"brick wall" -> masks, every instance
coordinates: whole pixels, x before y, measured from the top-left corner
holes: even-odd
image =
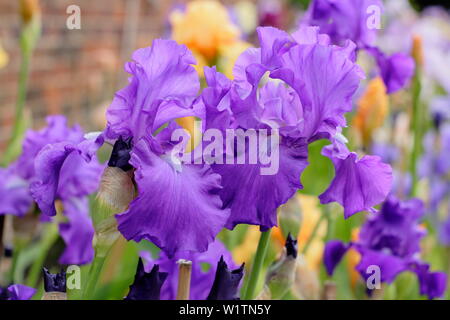
[[[62,113],[68,116],[72,123],[77,122],[87,129],[101,129],[102,114],[104,109],[110,102],[116,89],[122,87],[126,80],[126,74],[123,70],[123,63],[127,60],[134,49],[150,45],[152,39],[165,34],[167,16],[175,1],[159,0],[41,0],[42,16],[42,36],[33,57],[27,100],[27,106],[31,113],[34,128],[42,126],[46,115]],[[14,116],[14,110],[17,88],[17,80],[20,63],[19,45],[20,19],[18,13],[19,0],[0,0],[0,39],[10,58],[9,64],[0,71],[0,149],[4,148],[10,134]],[[66,8],[73,3],[81,7],[81,30],[70,30],[66,28]]]

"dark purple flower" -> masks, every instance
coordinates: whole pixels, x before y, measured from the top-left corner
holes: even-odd
[[[222,255],[217,265],[217,267],[214,282],[212,286],[211,290],[206,300],[239,300],[239,286],[244,274],[244,263],[239,268],[232,270],[229,269],[227,264],[224,260]]]
[[[190,290],[190,299],[195,300],[205,300],[207,297],[213,285],[217,268],[217,263],[222,256],[229,269],[233,270],[238,269],[233,260],[231,255],[220,241],[217,240],[210,244],[207,251],[201,253],[179,252],[173,258],[169,258],[165,252],[161,251],[159,259],[153,259],[148,251],[141,252],[141,256],[145,262],[145,268],[148,272],[154,264],[159,264],[160,270],[168,273],[168,277],[161,290],[161,300],[176,300],[178,281],[178,267],[177,260],[183,259],[192,261],[191,287]]]
[[[45,292],[66,292],[66,272],[62,269],[61,272],[54,274],[49,272],[49,270],[45,268],[43,268],[44,288]]]
[[[337,44],[342,44],[349,39],[353,41],[360,47],[371,46],[375,43],[377,32],[377,28],[369,28],[368,23],[370,16],[369,8],[375,6],[380,9],[379,13],[381,14],[383,9],[383,4],[381,0],[313,0],[302,23],[313,26],[319,26],[322,33],[328,34],[333,42]]]
[[[21,216],[28,212],[33,202],[33,200],[29,192],[29,185],[28,181],[19,176],[13,166],[9,168],[0,168],[0,215],[9,214]]]
[[[323,258],[326,270],[328,275],[332,275],[337,265],[338,265],[349,248],[349,246],[338,240],[330,240],[326,245],[324,251],[324,258]]]
[[[168,274],[164,272],[159,272],[159,267],[156,263],[153,267],[149,273],[145,272],[143,263],[140,257],[138,264],[133,284],[130,285],[130,289],[128,295],[124,300],[159,300],[161,288],[167,278]]]
[[[120,136],[114,144],[109,161],[108,162],[108,166],[121,168],[124,171],[128,171],[134,168],[128,163],[131,157],[130,153],[132,149],[131,137],[125,140],[124,140]]]
[[[297,258],[298,250],[297,240],[289,233],[286,240],[285,244],[286,252],[286,256],[295,259]]]
[[[36,292],[37,290],[33,288],[28,287],[24,285],[18,284],[14,284],[16,285],[10,285],[9,287],[5,288],[0,287],[0,300],[30,300]]]
[[[442,297],[446,290],[447,284],[447,275],[443,272],[429,272],[430,266],[427,264],[417,264],[415,272],[418,276],[420,288],[420,294],[428,296],[429,299],[432,299]]]
[[[327,243],[324,253],[324,262],[328,274],[332,275],[335,268],[349,248],[357,250],[362,257],[356,269],[366,281],[371,274],[369,267],[378,266],[380,270],[381,282],[392,283],[400,272],[411,271],[417,274],[420,284],[420,293],[426,295],[431,299],[441,296],[445,292],[446,284],[446,275],[440,272],[429,272],[429,266],[421,262],[419,258],[420,250],[420,242],[426,231],[419,226],[419,222],[424,213],[424,207],[422,201],[415,199],[401,201],[390,195],[383,205],[381,211],[370,216],[361,229],[358,241],[353,243],[345,244],[338,240],[334,240]]]
[[[350,40],[357,44],[358,50],[366,50],[373,55],[377,63],[388,93],[393,93],[404,87],[412,77],[415,67],[412,57],[402,53],[398,53],[388,56],[379,50],[375,45],[378,29],[376,25],[371,26],[371,19],[377,15],[380,20],[383,9],[383,3],[379,0],[314,0],[311,3],[307,13],[301,24],[305,25],[318,26],[321,32],[329,35],[334,44],[343,45],[345,41]]]

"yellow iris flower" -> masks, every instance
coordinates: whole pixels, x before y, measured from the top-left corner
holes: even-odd
[[[233,24],[226,9],[220,2],[211,0],[195,0],[187,4],[184,12],[177,10],[172,13],[169,18],[172,26],[172,39],[178,42],[186,45],[194,52],[201,55],[210,63],[217,58],[219,48],[229,46],[238,41],[241,35],[240,31],[237,26]]]

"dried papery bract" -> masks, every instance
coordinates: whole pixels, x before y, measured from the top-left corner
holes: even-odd
[[[130,203],[135,197],[135,189],[132,178],[134,172],[130,171],[124,171],[117,167],[106,167],[101,178],[100,188],[96,198],[93,214],[93,219],[96,232],[94,244],[99,254],[103,254],[103,249],[109,248],[118,239],[119,235],[117,228],[117,223],[114,215],[125,211]]]
[[[270,291],[270,295],[272,299],[281,299],[289,292],[293,285],[295,280],[295,274],[297,262],[297,241],[289,234],[287,237],[286,243],[281,256],[269,269],[266,279],[266,285]]]
[[[322,300],[336,300],[336,289],[337,291],[336,284],[332,281],[326,281],[324,285]]]
[[[292,287],[292,293],[300,300],[316,300],[320,299],[321,293],[321,288],[318,273],[314,270],[309,267],[306,261],[302,255],[297,258],[297,263],[295,275],[295,281]]]

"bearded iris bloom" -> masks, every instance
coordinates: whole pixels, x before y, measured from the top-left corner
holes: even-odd
[[[430,266],[419,259],[420,249],[420,241],[426,234],[425,230],[419,226],[419,219],[424,215],[424,209],[422,201],[415,199],[401,201],[391,195],[383,205],[381,211],[371,216],[362,227],[359,240],[346,244],[338,240],[333,240],[327,243],[324,253],[324,263],[328,274],[332,275],[337,265],[350,248],[356,249],[361,254],[361,261],[355,268],[365,280],[372,274],[367,271],[369,266],[377,265],[380,269],[381,282],[392,283],[400,272],[411,271],[417,274],[420,286],[420,293],[426,295],[431,299],[442,296],[445,291],[447,278],[445,273],[429,271]]]
[[[213,69],[204,69],[208,87],[203,90],[203,101],[205,108],[205,120],[204,129],[214,128],[222,131],[229,128],[278,130],[280,137],[280,162],[278,174],[268,176],[259,175],[260,165],[212,165],[213,170],[221,175],[223,188],[220,193],[225,208],[232,209],[226,227],[231,229],[239,223],[256,224],[264,231],[276,225],[276,209],[301,189],[300,176],[307,164],[307,145],[323,137],[335,141],[340,134],[341,127],[346,125],[344,114],[352,109],[351,99],[363,77],[362,70],[352,61],[355,45],[348,41],[345,47],[332,46],[328,35],[320,34],[318,28],[311,27],[301,28],[291,35],[275,28],[257,28],[261,48],[251,48],[244,52],[236,62],[233,81],[227,79]],[[358,162],[342,143],[341,152],[329,154],[335,161],[336,177],[329,189],[321,198],[323,203],[337,201],[344,206],[347,217],[357,212],[368,209],[382,201],[389,191],[392,177],[390,167],[381,163],[378,157],[364,157]],[[260,87],[264,74],[269,74],[269,81]],[[367,183],[376,176],[377,184]],[[363,179],[364,183],[355,184],[355,179]],[[340,166],[342,160],[348,165]]]
[[[219,175],[212,172],[208,165],[185,164],[172,152],[177,144],[170,140],[171,134],[178,127],[172,120],[183,117],[200,115],[202,111],[198,108],[197,97],[200,86],[198,76],[192,65],[195,61],[192,55],[185,46],[169,40],[155,40],[151,47],[137,50],[133,55],[133,61],[126,64],[126,69],[131,75],[129,85],[118,92],[107,112],[108,123],[104,135],[108,139],[131,139],[132,146],[130,164],[135,168],[134,175],[139,195],[130,203],[129,209],[117,216],[118,228],[126,239],[138,241],[145,239],[153,242],[171,256],[180,251],[205,251],[223,226],[228,216],[228,211],[223,209],[218,193],[221,188]],[[156,132],[161,126],[169,124],[163,130]]]
[[[47,127],[38,131],[29,130],[26,134],[23,144],[23,151],[19,158],[6,169],[1,169],[0,174],[3,178],[0,183],[0,195],[2,195],[2,202],[0,206],[0,214],[10,214],[21,216],[32,210],[34,201],[45,216],[52,216],[56,214],[55,201],[60,200],[63,206],[63,212],[68,221],[60,224],[60,233],[66,244],[66,249],[60,258],[60,262],[64,264],[84,264],[90,262],[93,257],[92,241],[94,232],[91,220],[89,216],[87,196],[97,189],[102,168],[95,157],[96,141],[85,139],[83,132],[79,126],[68,127],[65,118],[61,116],[52,116],[47,118]]]

